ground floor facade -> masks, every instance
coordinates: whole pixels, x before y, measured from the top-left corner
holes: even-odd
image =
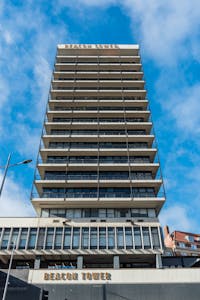
[[[48,300],[99,300],[148,300],[178,300],[199,299],[200,289],[200,268],[163,268],[161,269],[122,269],[118,270],[108,269],[67,270],[56,270],[42,269],[36,270],[32,269],[12,270],[10,275],[8,291],[6,300],[28,300]],[[7,270],[0,270],[0,296],[2,297]]]

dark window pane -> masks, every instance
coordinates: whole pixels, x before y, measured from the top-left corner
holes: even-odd
[[[131,227],[127,227],[126,229],[125,227],[125,237],[126,249],[132,249],[133,247],[133,240],[132,233],[132,229]]]
[[[106,228],[101,228],[100,226],[99,231],[99,248],[101,249],[105,249],[106,247]]]
[[[97,228],[93,227],[91,228],[90,241],[90,248],[93,249],[97,249]]]
[[[111,249],[115,248],[115,235],[114,228],[112,227],[108,227],[108,248]]]
[[[77,249],[79,248],[80,234],[80,228],[73,228],[73,238],[72,247],[73,249]]]
[[[55,241],[54,248],[57,249],[61,249],[62,242],[62,238],[63,228],[59,227],[56,228],[55,237]]]
[[[53,243],[54,232],[54,228],[50,227],[52,228],[47,228],[47,233],[46,240],[45,249],[52,249]]]
[[[138,249],[142,248],[141,236],[140,229],[139,227],[135,227],[134,230],[134,234],[135,248]]]
[[[160,248],[160,244],[158,232],[158,228],[156,227],[152,227],[151,230],[152,236],[153,248],[156,249]]]
[[[71,241],[71,228],[65,228],[64,235],[64,243],[63,248],[66,249],[70,249]]]
[[[44,245],[45,230],[45,228],[39,228],[39,231],[37,243],[37,249],[43,249]]]
[[[30,249],[34,249],[35,247],[36,238],[37,232],[37,228],[31,228],[30,231],[28,244],[28,248]]]
[[[10,235],[10,228],[5,228],[4,231],[2,240],[1,245],[1,249],[7,249],[8,245],[8,243]]]
[[[117,230],[117,248],[121,249],[124,248],[124,243],[123,228],[122,227],[118,227]]]
[[[11,239],[10,245],[10,249],[14,248],[13,247],[13,245],[16,249],[17,245],[18,238],[19,232],[19,228],[13,228]]]
[[[19,249],[25,249],[26,245],[27,238],[28,228],[22,228],[21,231],[20,239],[19,244]]]
[[[85,227],[83,227],[82,230],[82,248],[84,249],[88,249],[89,247],[89,228]]]
[[[149,229],[148,227],[143,227],[142,230],[143,235],[143,239],[144,249],[148,249],[151,248],[150,240]]]

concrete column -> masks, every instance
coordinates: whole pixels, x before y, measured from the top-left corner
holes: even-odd
[[[78,256],[77,259],[77,269],[83,269],[83,256]]]
[[[113,259],[113,268],[115,269],[119,269],[120,267],[120,261],[119,256],[114,256]]]
[[[41,256],[36,256],[35,258],[34,265],[34,269],[40,269],[40,266]]]
[[[157,269],[162,268],[162,259],[161,254],[156,254],[156,268],[159,268]]]

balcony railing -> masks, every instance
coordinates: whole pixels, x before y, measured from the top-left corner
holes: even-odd
[[[117,73],[121,74],[130,73],[141,73],[141,71],[139,70],[121,70],[120,68],[118,69],[106,69],[102,70],[94,69],[76,70],[76,74],[83,73],[99,73],[97,74],[106,73]],[[53,71],[58,72],[67,72],[65,73],[72,72],[74,74],[75,69],[59,69],[57,68]]]
[[[125,119],[123,118],[119,118],[113,119],[115,118],[109,119],[105,118],[99,119],[101,118],[76,118],[71,119],[69,118],[53,118],[53,122],[64,123],[129,123],[134,122],[132,123],[139,122],[144,122],[144,118],[129,118]],[[49,121],[47,120],[46,120],[47,122]]]
[[[78,158],[70,159],[70,157],[66,157],[62,158],[59,158],[55,159],[51,158],[47,158],[46,163],[50,163],[48,164],[54,163],[59,164],[57,163],[64,164],[70,163],[75,164],[85,164],[89,163],[89,164],[93,163],[95,164],[99,163],[108,164],[115,164],[128,163],[129,160],[131,164],[132,163],[139,163],[143,164],[146,163],[150,163],[150,159],[149,158],[141,159],[128,159],[127,157],[123,159],[115,159],[117,160],[111,159],[94,159],[82,159]],[[44,163],[44,162],[41,159],[37,162],[40,163]]]
[[[54,75],[54,81],[70,81],[75,82],[84,81],[82,82],[89,81],[98,81],[96,82],[103,81],[109,81],[107,82],[113,81],[124,82],[129,81],[133,82],[134,81],[140,81],[145,82],[141,79],[130,77],[122,77],[124,78],[118,77],[112,77],[114,78],[108,77],[91,77],[87,78],[83,77],[75,77],[77,78],[71,77],[60,77],[56,78]]]
[[[86,107],[88,106],[82,107],[60,107],[56,106],[51,110],[54,111],[143,111],[143,107],[116,107],[112,106],[106,107]]]
[[[121,173],[114,175],[104,175],[100,174],[99,176],[94,174],[86,174],[82,175],[78,174],[77,175],[61,174],[53,175],[55,174],[46,174],[44,178],[46,180],[99,180],[97,179],[102,180],[151,180],[153,179],[151,174],[143,174],[139,175],[131,174],[130,177],[127,173],[127,175],[122,174],[122,171]],[[41,179],[40,176],[35,179]]]
[[[52,87],[52,91],[61,90],[90,90],[94,91],[103,90],[137,90],[144,91],[144,88],[138,87],[123,87],[125,86],[121,87],[117,86],[111,87],[93,87],[89,86],[87,87]]]
[[[65,130],[52,130],[50,135],[128,135],[146,135],[146,134],[145,130],[131,130],[127,131],[127,134],[125,131],[115,130],[110,130],[104,131],[98,130],[100,131],[94,130],[76,130],[78,131],[72,130],[73,131]]]
[[[120,61],[122,62],[117,61],[113,61],[109,60],[108,62],[104,61],[106,62],[99,61],[95,60],[97,61],[90,61],[86,60],[81,62],[82,61],[67,61],[63,60],[61,61],[57,60],[56,64],[66,64],[73,65],[71,64],[82,65],[86,65],[90,64],[95,65],[124,65],[139,64],[140,66],[140,63],[139,62],[131,61],[133,62],[127,61],[129,62]]]
[[[58,100],[71,100],[69,101],[76,100],[82,101],[93,100],[91,101],[97,100],[101,101],[102,100],[108,100],[106,101],[113,100],[122,100],[120,101],[127,100],[147,100],[139,96],[123,96],[119,97],[115,96],[116,97],[110,96],[103,97],[99,96],[98,97],[94,96],[72,96],[66,96],[62,95],[64,96],[56,96],[55,99]]]
[[[130,144],[129,142],[128,146],[126,143],[122,144],[118,143],[119,144],[110,145],[112,144],[100,144],[102,143],[96,144],[98,143],[90,144],[75,144],[65,143],[61,143],[57,142],[59,143],[50,143],[48,148],[51,149],[64,149],[68,148],[73,149],[97,149],[95,150],[102,149],[128,149],[126,148],[133,149],[146,149],[148,148],[148,144],[146,143],[140,143]]]
[[[39,197],[40,198],[132,198],[132,195],[129,193],[99,193],[99,195],[96,191],[96,193],[63,193],[47,192],[43,192]],[[133,198],[153,198],[157,197],[155,193],[149,193],[146,192],[142,193],[135,193],[133,194]],[[35,196],[33,193],[32,198],[36,197]],[[36,196],[38,197],[38,194]]]

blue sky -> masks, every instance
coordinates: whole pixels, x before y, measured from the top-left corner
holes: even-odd
[[[29,200],[45,109],[57,43],[112,43],[125,44],[136,43],[140,44],[145,77],[159,151],[166,192],[167,200],[160,217],[162,224],[169,224],[171,229],[188,230],[199,232],[200,218],[200,195],[199,191],[200,183],[200,67],[200,2],[196,0],[191,1],[185,0],[178,1],[170,0],[82,0],[70,1],[66,0],[48,1],[31,0],[21,1],[17,0],[7,1],[1,0],[0,5],[0,165],[5,165],[8,153],[12,152],[12,163],[28,158],[33,158],[33,163],[26,166],[20,166],[9,170],[7,179],[0,204],[0,216],[16,216],[35,215]]]

